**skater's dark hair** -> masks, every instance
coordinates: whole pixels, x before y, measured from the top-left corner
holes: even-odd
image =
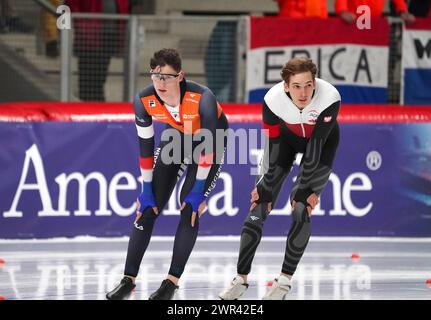
[[[179,53],[176,49],[170,48],[165,48],[158,51],[156,51],[150,61],[150,69],[154,69],[158,66],[162,67],[166,65],[168,65],[172,67],[176,72],[180,72],[182,68],[182,64],[181,57]]]

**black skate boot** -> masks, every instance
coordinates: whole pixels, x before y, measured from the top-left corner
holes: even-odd
[[[133,290],[136,286],[133,282],[131,278],[127,277],[124,277],[118,285],[111,291],[106,294],[106,298],[109,300],[124,300],[128,298],[131,294]]]
[[[173,297],[176,289],[180,288],[171,281],[167,279],[164,279],[159,289],[152,294],[149,298],[149,300],[172,300]]]

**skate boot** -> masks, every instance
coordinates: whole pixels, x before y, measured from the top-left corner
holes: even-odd
[[[124,300],[128,298],[131,294],[133,290],[136,286],[133,282],[131,278],[127,277],[124,277],[118,285],[111,291],[106,294],[106,298],[109,300]]]
[[[287,294],[291,289],[291,280],[286,276],[282,275],[277,278],[275,278],[272,284],[272,286],[268,287],[268,289],[265,295],[262,299],[265,300],[285,300],[285,298]]]
[[[167,279],[163,280],[161,285],[159,289],[150,295],[149,300],[172,300],[173,297],[175,292],[179,287],[180,286],[175,285],[171,280]]]
[[[236,300],[241,297],[246,290],[247,290],[249,285],[244,282],[244,280],[241,276],[237,275],[232,281],[229,287],[227,288],[219,294],[219,298],[223,300]]]

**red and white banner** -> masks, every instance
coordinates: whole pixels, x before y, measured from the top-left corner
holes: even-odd
[[[431,104],[431,18],[417,18],[416,22],[412,25],[406,26],[403,31],[402,73],[403,71],[402,82],[402,103],[411,104]]]
[[[337,18],[330,19],[307,18],[299,19],[276,17],[250,17],[250,38],[247,59],[247,70],[246,89],[249,102],[261,102],[265,94],[270,87],[281,80],[280,72],[284,64],[293,57],[299,55],[305,55],[313,59],[319,69],[318,76],[335,85],[342,95],[343,102],[350,103],[387,103],[387,83],[389,43],[389,26],[386,19],[372,19],[371,29],[360,29],[354,24],[348,25]]]

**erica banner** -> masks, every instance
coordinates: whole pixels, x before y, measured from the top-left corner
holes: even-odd
[[[247,70],[246,87],[248,102],[261,102],[263,97],[270,87],[281,80],[280,72],[285,62],[298,55],[304,55],[310,57],[318,67],[318,76],[335,85],[341,94],[343,103],[387,103],[389,44],[389,26],[386,19],[373,19],[371,29],[358,29],[355,24],[348,25],[337,18],[322,19],[312,18],[297,19],[278,17],[250,17],[250,38],[247,56]]]

